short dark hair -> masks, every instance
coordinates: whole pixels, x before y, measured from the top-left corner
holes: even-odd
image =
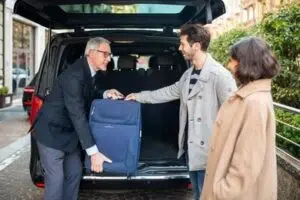
[[[180,29],[180,36],[184,36],[185,35],[187,36],[187,40],[191,46],[194,42],[199,42],[201,46],[201,50],[206,51],[207,51],[208,47],[210,43],[211,36],[208,30],[201,25],[199,24],[184,24]]]
[[[231,57],[239,62],[239,65],[236,72],[235,71],[235,76],[237,80],[240,84],[246,84],[252,81],[261,79],[272,78],[278,74],[280,70],[280,66],[277,60],[273,54],[270,47],[263,39],[254,37],[247,37],[249,38],[244,38],[239,41],[232,46],[229,53]]]

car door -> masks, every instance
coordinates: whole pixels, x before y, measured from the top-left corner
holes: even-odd
[[[164,28],[168,27],[175,28],[179,28],[182,24],[194,22],[204,24],[209,23],[215,18],[225,13],[225,7],[222,0],[183,0],[179,1],[173,0],[133,0],[129,1],[125,0],[96,0],[92,1],[84,0],[75,0],[71,1],[61,0],[17,0],[14,9],[15,13],[31,20],[43,26],[55,29],[71,29],[94,28]]]

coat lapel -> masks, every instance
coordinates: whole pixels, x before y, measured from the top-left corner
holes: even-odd
[[[84,61],[84,78],[87,82],[89,85],[90,87],[92,84],[92,80],[91,73],[89,65],[87,61],[87,58],[84,58],[83,63]]]
[[[184,101],[187,101],[189,93],[189,86],[192,70],[193,72],[193,67],[191,67],[188,69],[189,71],[187,75],[185,81],[184,79],[183,88],[183,97]]]
[[[212,59],[210,55],[208,54],[207,53],[207,57],[204,65],[201,71],[199,79],[196,83],[192,89],[192,91],[188,94],[188,98],[190,98],[194,96],[200,92],[204,85],[209,79],[210,74],[211,70],[211,59]]]
[[[87,63],[87,58],[84,58],[83,62],[84,64],[83,70],[84,72],[84,94],[88,99],[90,102],[92,99],[92,93],[93,89],[91,73],[88,62]]]

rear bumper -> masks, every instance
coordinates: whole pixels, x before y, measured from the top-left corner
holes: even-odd
[[[170,162],[168,165],[164,164],[158,165],[156,166],[152,165],[148,166],[145,164],[139,163],[140,166],[139,166],[137,171],[135,175],[119,175],[113,174],[113,175],[106,172],[102,173],[94,173],[87,169],[86,168],[83,174],[83,180],[99,181],[104,180],[121,180],[119,181],[129,180],[127,181],[134,180],[134,181],[141,180],[149,181],[158,180],[164,181],[171,180],[180,180],[189,179],[188,167],[184,165],[172,165]]]
[[[164,181],[173,180],[182,180],[189,179],[189,177],[188,173],[183,173],[179,174],[167,175],[162,175],[144,176],[135,176],[131,177],[123,176],[102,176],[86,175],[81,179],[88,181],[93,181],[110,180],[120,180],[118,181],[126,180],[130,181],[131,180],[151,181],[158,180]]]
[[[93,188],[104,189],[148,189],[146,188],[155,189],[167,189],[174,188],[172,189],[183,188],[185,189],[190,187],[189,174],[183,174],[176,176],[147,176],[149,177],[139,176],[133,177],[131,178],[123,176],[118,176],[108,177],[110,176],[103,177],[90,175],[82,177],[81,185],[80,186],[87,189]],[[39,179],[35,179],[34,183],[38,187],[44,188],[44,184],[43,177],[39,177]]]
[[[81,187],[86,188],[90,188],[113,189],[125,189],[148,188],[162,189],[169,188],[188,188],[190,183],[189,176],[188,172],[181,172],[179,173],[172,173],[157,175],[139,175],[130,177],[124,176],[100,176],[96,174],[94,176],[93,174],[83,175]]]
[[[139,177],[137,176],[133,178],[121,177],[105,177],[83,176],[83,178],[81,184],[81,188],[87,188],[110,189],[170,189],[170,188],[174,189],[185,188],[183,189],[189,188],[190,183],[188,174],[184,176],[171,177],[161,177],[157,176],[153,177]],[[170,179],[165,179],[168,178]]]

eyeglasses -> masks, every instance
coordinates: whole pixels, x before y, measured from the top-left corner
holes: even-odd
[[[104,54],[105,59],[106,58],[110,57],[111,59],[113,56],[113,54],[109,52],[103,51],[97,49],[93,49],[96,51]]]

